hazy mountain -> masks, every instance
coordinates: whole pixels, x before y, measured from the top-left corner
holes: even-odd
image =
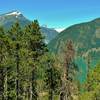
[[[50,43],[48,42],[55,38],[58,34],[58,32],[54,29],[53,28],[41,27],[42,34],[43,33],[46,37],[46,43]]]
[[[21,12],[17,11],[14,11],[0,15],[0,26],[3,26],[7,29],[9,29],[11,26],[13,24],[18,20],[21,26],[23,27],[31,22],[30,20],[25,17],[24,16]],[[50,43],[48,42],[50,41],[59,33],[57,31],[51,28],[41,27],[41,32],[42,30],[43,35],[45,35],[45,37],[46,39],[45,38],[46,43]]]

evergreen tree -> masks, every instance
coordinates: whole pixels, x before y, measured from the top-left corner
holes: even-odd
[[[40,67],[45,65],[40,65],[42,61],[42,59],[45,55],[48,58],[46,55],[48,51],[46,44],[44,42],[44,38],[41,33],[39,24],[37,20],[35,20],[35,21],[28,25],[22,30],[22,29],[17,21],[6,33],[3,29],[4,28],[0,28],[0,99],[3,100],[36,100],[38,99],[39,91],[37,87],[38,86],[37,81],[39,80],[38,77],[38,70],[41,69]],[[45,80],[46,86],[48,90],[49,96],[49,100],[52,100],[53,98],[54,92],[56,92],[60,84],[60,76],[59,72],[54,65],[54,60],[50,59],[49,60],[45,59],[44,59],[46,63],[45,74]]]
[[[0,95],[1,93],[0,98],[3,100],[3,99],[6,100],[5,98],[6,96],[7,91],[6,93],[7,89],[5,89],[7,85],[6,80],[6,75],[7,71],[6,68],[7,70],[9,56],[8,55],[8,48],[7,47],[9,43],[8,44],[8,39],[6,33],[5,35],[5,31],[1,26],[0,29],[0,92],[1,90]],[[2,95],[2,96],[1,97],[1,95]]]
[[[54,96],[53,98],[54,95],[54,91],[55,92],[59,91],[56,89],[59,89],[60,85],[60,74],[59,69],[58,71],[56,67],[54,67],[54,62],[55,64],[53,57],[52,59],[50,58],[49,57],[47,61],[46,62],[47,67],[46,65],[45,78],[44,82],[45,80],[45,85],[46,89],[48,89],[49,90],[48,95],[49,93],[48,99],[50,100],[54,100]]]
[[[64,68],[62,80],[62,86],[60,96],[60,100],[73,100],[73,98],[71,93],[71,89],[72,85],[71,87],[72,83],[72,78],[73,78],[71,74],[73,73],[71,71],[73,70],[71,70],[74,66],[75,68],[74,64],[73,59],[74,61],[75,51],[73,45],[73,43],[70,39],[68,42],[67,40],[67,44],[64,52],[65,57],[64,55]]]
[[[26,26],[26,30],[25,31],[28,37],[28,46],[29,52],[28,50],[30,57],[27,59],[30,59],[29,65],[31,66],[31,71],[32,69],[31,76],[31,81],[30,79],[31,85],[30,87],[31,91],[31,97],[30,95],[31,100],[37,100],[38,95],[37,90],[37,70],[38,64],[41,59],[40,60],[41,56],[43,56],[46,51],[46,46],[44,42],[44,38],[41,33],[39,24],[37,20],[33,20],[35,21],[30,24],[31,25]]]
[[[4,62],[5,56],[4,52],[5,50],[5,46],[4,39],[5,41],[4,32],[3,28],[0,28],[0,99],[3,100],[4,98],[4,93],[3,95],[4,91],[4,66],[5,68],[4,64],[5,60]]]
[[[17,22],[13,25],[12,26],[10,30],[9,29],[8,35],[10,39],[10,44],[11,56],[10,54],[11,60],[12,60],[10,64],[11,64],[9,68],[9,72],[8,70],[9,76],[8,74],[9,78],[8,83],[9,87],[8,85],[8,92],[9,90],[8,94],[8,98],[10,98],[14,97],[14,99],[19,100],[20,96],[19,90],[20,92],[19,86],[19,82],[20,68],[20,61],[21,63],[20,58],[19,52],[21,47],[21,40],[22,38],[21,37],[23,33],[20,26],[18,22]]]

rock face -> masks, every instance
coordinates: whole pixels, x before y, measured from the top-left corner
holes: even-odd
[[[31,21],[25,17],[24,16],[21,12],[17,11],[14,11],[0,15],[0,26],[3,26],[7,29],[9,29],[11,26],[13,24],[18,20],[21,26],[23,27],[28,24],[32,22]],[[41,30],[46,39],[45,40],[46,43],[48,43],[54,38],[58,35],[58,32],[55,30],[51,28],[41,27]]]

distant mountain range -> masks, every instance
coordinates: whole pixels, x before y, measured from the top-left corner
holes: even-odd
[[[0,26],[3,26],[7,29],[9,29],[11,26],[13,24],[18,20],[21,26],[23,27],[28,24],[32,22],[31,21],[25,17],[24,16],[21,12],[17,11],[13,11],[11,12],[10,12],[0,15]],[[41,31],[45,37],[45,39],[46,37],[45,42],[48,43],[54,38],[58,35],[58,33],[55,29],[51,28],[43,27],[41,25]]]

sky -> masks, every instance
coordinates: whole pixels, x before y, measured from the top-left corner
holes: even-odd
[[[15,10],[20,11],[24,16],[31,20],[38,19],[40,25],[47,25],[47,27],[54,28],[61,30],[62,29],[70,26],[71,25],[84,22],[90,21],[96,18],[100,17],[100,0],[0,0],[0,14],[6,13]]]

